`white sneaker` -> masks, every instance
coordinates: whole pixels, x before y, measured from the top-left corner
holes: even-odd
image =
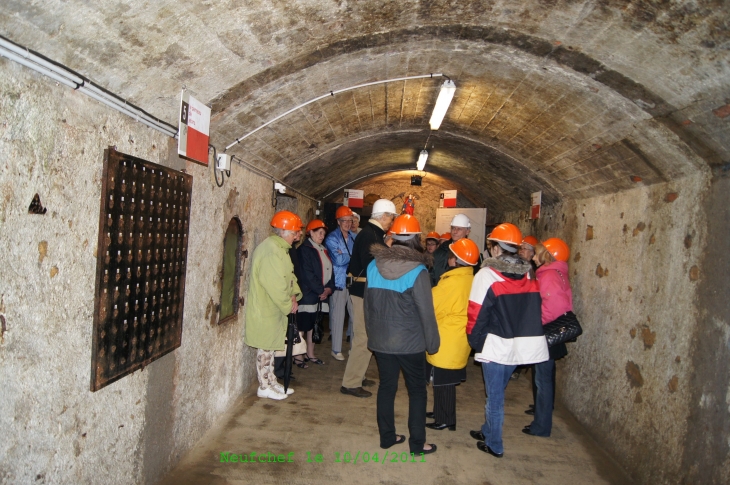
[[[282,400],[287,398],[287,395],[278,391],[278,390],[274,388],[270,388],[262,389],[259,387],[257,391],[257,396],[261,398],[267,398],[275,400]]]
[[[345,359],[344,355],[340,352],[336,353],[333,351],[331,351],[331,354],[336,360],[340,361],[344,361]]]
[[[284,392],[284,386],[281,384],[277,382],[277,383],[273,385],[273,388],[277,390],[279,393],[283,394]],[[290,395],[294,393],[294,391],[291,387],[286,390],[286,395]]]

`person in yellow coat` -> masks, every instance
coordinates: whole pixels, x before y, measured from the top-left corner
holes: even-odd
[[[441,343],[439,350],[436,354],[427,354],[427,378],[433,384],[434,402],[433,413],[427,413],[427,417],[433,418],[435,422],[425,424],[429,428],[436,430],[448,429],[452,431],[456,430],[456,385],[466,379],[466,367],[471,349],[467,339],[466,331],[469,297],[474,276],[473,267],[479,262],[480,250],[474,242],[466,238],[462,238],[450,245],[449,270],[442,274],[438,283],[432,290],[434,306]]]

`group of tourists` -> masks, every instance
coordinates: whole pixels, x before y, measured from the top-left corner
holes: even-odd
[[[297,325],[306,342],[306,352],[294,356],[294,364],[305,369],[309,364],[324,365],[315,355],[312,334],[316,312],[328,312],[332,344],[331,355],[337,360],[346,360],[341,351],[345,314],[350,314],[351,346],[340,390],[344,394],[367,399],[373,393],[363,388],[376,384],[364,377],[373,354],[376,358],[380,380],[377,393],[377,421],[382,449],[408,441],[411,454],[435,453],[437,446],[426,442],[426,428],[456,430],[456,386],[466,380],[466,368],[471,352],[481,365],[487,394],[485,421],[481,428],[470,432],[480,450],[497,457],[503,456],[504,391],[517,366],[533,365],[534,403],[527,412],[535,417],[522,431],[528,435],[551,436],[556,360],[568,354],[564,343],[548,348],[542,326],[573,310],[567,264],[569,249],[565,242],[554,237],[541,242],[532,236],[523,237],[520,229],[510,223],[498,224],[487,237],[487,250],[482,254],[478,245],[468,237],[472,227],[468,216],[459,213],[452,220],[450,234],[427,233],[423,248],[421,225],[412,214],[397,215],[394,203],[384,198],[374,203],[371,217],[357,233],[352,227],[357,215],[344,205],[336,211],[337,228],[327,235],[324,222],[315,218],[306,225],[305,239],[295,251],[291,246],[301,237],[302,221],[296,214],[281,210],[270,221],[275,233],[259,245],[253,253],[247,305],[246,344],[257,349],[258,397],[282,400],[293,392],[277,382],[274,352],[283,350],[288,315],[296,314]],[[394,403],[401,371],[407,387],[409,399],[408,436],[395,433]],[[433,412],[427,412],[427,386],[433,387]]]

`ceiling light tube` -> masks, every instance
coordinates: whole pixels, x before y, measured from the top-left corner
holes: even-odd
[[[420,151],[420,154],[417,163],[417,168],[419,171],[423,171],[425,167],[428,156],[428,151],[424,149]]]
[[[455,82],[447,79],[441,87],[432,115],[429,122],[431,130],[438,130],[448,109],[454,95],[456,88]]]

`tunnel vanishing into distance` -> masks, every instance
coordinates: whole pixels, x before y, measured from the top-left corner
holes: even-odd
[[[177,158],[176,141],[14,62],[0,56],[0,409],[0,482],[29,483],[42,476],[50,483],[154,483],[170,471],[255,379],[254,351],[243,345],[244,312],[218,325],[224,235],[232,218],[239,217],[248,254],[269,234],[273,178],[285,183],[296,198],[279,202],[310,218],[319,202],[341,201],[343,187],[393,199],[410,191],[419,196],[415,215],[435,213],[440,190],[457,189],[473,207],[487,207],[489,223],[510,221],[539,238],[562,237],[572,246],[570,266],[576,311],[586,331],[558,367],[559,400],[637,483],[726,483],[730,472],[730,321],[727,298],[730,136],[730,5],[722,1],[655,2],[642,0],[417,0],[194,2],[126,0],[114,3],[5,2],[0,8],[0,36],[72,70],[176,127],[182,87],[212,108],[211,143],[219,151],[267,121],[312,98],[357,84],[441,72],[457,83],[456,93],[440,130],[431,132],[428,123],[443,77],[396,81],[329,96],[282,118],[226,151],[239,159],[221,189],[215,185],[211,168]],[[194,178],[188,253],[182,346],[151,365],[93,394],[88,389],[103,152],[106,147],[189,173]],[[422,187],[409,186],[417,155],[425,145],[430,152]],[[543,191],[541,219],[528,219],[531,192]],[[47,210],[45,216],[27,213],[35,193]],[[241,296],[248,286],[248,264],[242,263]],[[31,468],[22,463],[30,448],[37,459]]]

